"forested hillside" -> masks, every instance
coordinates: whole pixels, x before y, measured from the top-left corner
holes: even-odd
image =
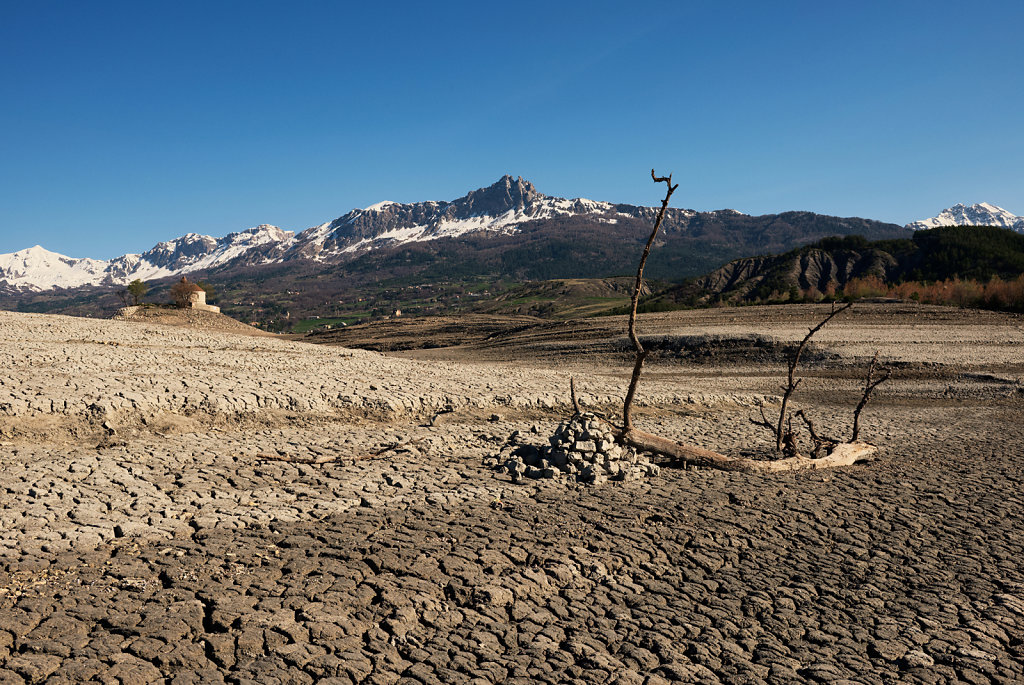
[[[703,276],[654,294],[641,304],[648,311],[707,305],[808,301],[837,297],[886,296],[911,298],[935,302],[1017,309],[1024,305],[1014,293],[1024,273],[1024,235],[1002,228],[986,226],[949,226],[916,232],[910,239],[870,241],[860,236],[832,237],[782,254],[738,259]]]

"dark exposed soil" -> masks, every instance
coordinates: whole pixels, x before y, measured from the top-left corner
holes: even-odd
[[[448,347],[478,343],[519,328],[530,328],[543,322],[543,320],[527,316],[505,316],[481,314],[468,314],[464,316],[410,317],[396,317],[385,321],[311,332],[305,336],[298,338],[312,343],[334,345],[387,352]]]
[[[617,316],[562,320],[479,315],[462,318],[442,317],[398,319],[307,336],[309,342],[403,353],[414,358],[496,361],[515,360],[558,365],[580,359],[619,361],[629,348],[625,333],[626,316]],[[672,351],[668,356],[699,362],[706,359],[715,363],[777,363],[786,357],[786,350],[830,310],[828,305],[802,305],[794,306],[758,306],[692,310],[641,315],[640,338],[653,342],[653,347]],[[1024,315],[1018,314],[901,303],[859,303],[843,314],[814,339],[815,345],[847,335],[846,343],[858,343],[856,336],[863,329],[882,333],[881,345],[898,349],[905,331],[912,337],[922,338],[922,331],[945,329],[952,332],[980,327],[994,326],[1017,331],[1016,342],[1024,346]]]

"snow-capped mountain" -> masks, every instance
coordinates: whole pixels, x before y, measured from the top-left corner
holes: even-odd
[[[429,201],[411,204],[402,204],[386,201],[353,211],[333,221],[309,229],[298,235],[291,252],[321,260],[327,260],[376,248],[455,237],[482,231],[500,234],[514,234],[524,222],[561,216],[600,215],[607,222],[614,223],[619,216],[631,217],[650,208],[637,208],[583,199],[565,199],[543,195],[528,181],[506,175],[493,185],[470,192],[466,196],[450,202]]]
[[[967,206],[961,203],[942,211],[935,217],[909,223],[906,227],[913,230],[924,230],[941,226],[963,225],[988,226],[995,226],[1007,228],[1024,233],[1024,217],[1017,216],[1002,208],[988,203],[980,203]]]
[[[446,253],[446,259],[473,261],[483,250],[495,253],[514,252],[511,262],[488,267],[488,273],[515,265],[524,278],[562,273],[532,267],[566,259],[579,261],[581,271],[600,268],[621,273],[626,254],[614,246],[623,240],[645,239],[657,208],[543,195],[528,181],[506,175],[490,186],[475,190],[456,200],[409,203],[380,202],[295,234],[266,224],[217,238],[193,233],[157,245],[143,254],[126,254],[108,261],[69,258],[37,247],[0,256],[0,293],[12,294],[85,286],[119,286],[136,279],[151,280],[216,270],[229,278],[266,265],[289,264],[289,273],[305,269],[323,275],[326,267],[345,264],[377,250],[386,258],[396,247],[415,243],[432,254]],[[692,250],[711,252],[716,260],[788,248],[830,235],[862,234],[871,237],[889,237],[901,227],[855,218],[828,217],[803,211],[754,217],[729,209],[710,212],[668,208],[663,225],[663,239],[678,245],[686,269],[697,270],[700,260]]]
[[[246,230],[229,234],[219,239],[191,233],[174,240],[159,243],[149,251],[138,256],[140,263],[148,265],[153,271],[146,274],[146,278],[158,278],[193,271],[209,270],[232,262],[253,250],[271,248],[290,243],[296,234],[291,231],[285,231],[275,226],[265,224]],[[131,278],[144,278],[136,272]]]
[[[55,288],[70,288],[102,282],[110,262],[86,258],[82,259],[71,258],[47,250],[37,245],[32,247],[12,253],[0,255],[0,276],[8,285],[16,288],[40,290]]]
[[[147,252],[140,254],[126,254],[110,260],[81,259],[64,256],[37,246],[13,253],[0,255],[0,281],[5,281],[9,287],[21,290],[46,290],[56,288],[71,288],[90,285],[124,285],[135,279],[147,280],[212,269],[232,262],[254,250],[290,243],[295,234],[269,225],[263,225],[218,238],[190,233],[173,240],[159,243]]]
[[[306,258],[320,262],[340,262],[377,248],[462,236],[472,233],[514,234],[522,223],[559,216],[595,215],[595,220],[613,224],[621,217],[652,217],[654,209],[580,199],[565,199],[543,195],[528,181],[505,176],[491,186],[476,190],[454,201],[433,201],[405,204],[386,201],[352,211],[336,219],[296,234],[267,224],[218,238],[192,233],[158,244],[143,254],[126,254],[110,260],[76,259],[48,251],[39,246],[0,256],[0,280],[18,290],[43,290],[94,285],[123,285],[135,279],[149,280],[214,269],[229,265],[256,265]],[[671,210],[678,219],[697,214],[691,210]]]

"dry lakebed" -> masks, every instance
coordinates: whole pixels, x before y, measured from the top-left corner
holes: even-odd
[[[514,447],[544,447],[570,414],[570,376],[585,408],[616,418],[632,367],[623,317],[513,323],[405,320],[300,340],[183,326],[0,312],[0,684],[13,683],[748,683],[1024,683],[1024,318],[1018,315],[885,303],[855,305],[814,337],[793,402],[833,433],[847,434],[867,364],[874,354],[895,372],[862,414],[862,438],[879,447],[875,460],[845,468],[765,475],[681,468],[655,456],[636,478],[587,485],[572,478],[514,478],[494,467]],[[642,315],[639,329],[653,351],[638,394],[636,422],[645,430],[731,455],[763,455],[773,438],[751,422],[760,402],[777,411],[787,352],[828,310],[827,305],[706,310]]]

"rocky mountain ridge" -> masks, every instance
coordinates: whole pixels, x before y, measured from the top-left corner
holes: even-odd
[[[588,230],[595,240],[603,240],[622,230],[632,241],[634,233],[644,233],[656,214],[657,208],[588,200],[583,198],[567,199],[542,194],[528,181],[506,175],[490,186],[475,190],[453,201],[430,201],[405,204],[387,201],[351,211],[334,220],[297,233],[266,224],[217,238],[192,233],[161,243],[141,254],[128,254],[109,260],[77,259],[51,252],[39,246],[0,256],[0,289],[7,294],[87,287],[124,285],[134,279],[157,280],[186,274],[237,271],[241,269],[287,267],[310,270],[340,268],[368,256],[379,262],[403,246],[421,246],[432,254],[453,249],[479,253],[480,249],[506,253],[554,254],[580,245],[577,235]],[[854,218],[848,219],[798,212],[752,217],[730,209],[706,212],[669,207],[664,224],[666,241],[707,244],[707,253],[696,260],[725,262],[746,245],[753,250],[788,248],[826,235],[860,233],[879,237],[901,231],[898,226]],[[593,276],[614,275],[619,267],[601,263],[612,271]],[[435,244],[448,247],[433,249],[428,246]]]
[[[706,292],[719,294],[728,293],[731,300],[740,301],[749,299],[770,297],[772,292],[785,292],[792,288],[805,291],[813,288],[822,293],[841,291],[844,285],[853,278],[873,274],[887,280],[900,270],[900,262],[891,254],[878,248],[866,246],[860,249],[838,248],[810,248],[797,253],[779,256],[759,257],[736,260],[709,274],[696,280],[693,285]]]
[[[583,199],[570,200],[543,195],[528,181],[505,176],[491,186],[475,190],[452,202],[429,201],[407,204],[386,201],[351,211],[336,219],[295,234],[267,224],[217,238],[192,233],[160,243],[142,254],[127,254],[108,260],[67,257],[38,246],[0,256],[0,278],[10,288],[30,290],[125,284],[134,279],[156,279],[231,266],[270,264],[305,259],[338,264],[370,250],[410,243],[457,237],[470,233],[514,234],[521,223],[558,216],[609,215],[608,222],[615,222],[616,205]],[[635,214],[646,214],[651,208],[631,208]],[[674,210],[683,217],[686,210]]]
[[[466,196],[450,202],[431,201],[409,204],[384,201],[361,210],[354,210],[339,218],[303,232],[285,254],[285,258],[300,254],[323,262],[381,247],[392,247],[407,243],[459,237],[470,233],[485,232],[507,235],[516,233],[521,223],[560,216],[595,215],[617,215],[616,205],[579,198],[570,200],[543,195],[528,181],[506,175],[493,185],[470,192]]]

